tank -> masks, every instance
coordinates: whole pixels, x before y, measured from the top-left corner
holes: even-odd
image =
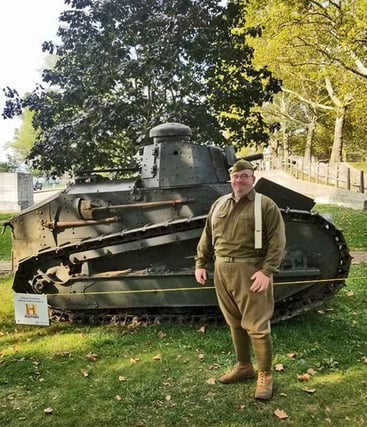
[[[194,318],[207,319],[220,316],[211,273],[206,286],[197,285],[194,276],[194,259],[196,248],[211,204],[220,196],[231,191],[228,169],[237,160],[233,148],[200,145],[191,142],[192,130],[181,123],[165,123],[150,130],[151,144],[144,146],[138,157],[138,168],[115,170],[85,171],[76,179],[74,184],[11,218],[8,223],[12,231],[14,277],[13,290],[17,293],[47,294],[52,319],[93,323],[97,322],[139,318],[170,319]],[[331,219],[312,210],[315,204],[312,199],[262,178],[255,183],[256,190],[271,197],[279,207],[285,222],[287,242],[285,255],[279,270],[274,277],[275,312],[273,322],[284,320],[319,306],[338,292],[343,285],[350,269],[351,257],[342,232]],[[128,178],[109,178],[112,172],[124,173]],[[257,161],[257,155],[245,157],[251,161]]]

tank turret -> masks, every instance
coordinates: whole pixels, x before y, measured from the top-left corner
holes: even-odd
[[[218,197],[231,191],[228,169],[236,159],[233,148],[221,149],[213,145],[200,145],[191,141],[192,133],[189,127],[179,123],[165,123],[150,130],[151,143],[143,148],[140,168],[132,173],[131,178],[112,179],[103,174],[91,171],[76,180],[75,184],[14,216],[8,223],[12,230],[13,262],[16,267],[13,285],[14,292],[46,294],[55,319],[65,319],[91,322],[112,317],[116,319],[140,315],[156,317],[209,316],[210,312],[220,316],[212,280],[205,288],[196,284],[194,276],[194,258],[197,246],[210,206]],[[329,219],[312,211],[315,202],[309,198],[261,178],[254,188],[273,198],[280,208],[286,225],[287,241],[286,253],[279,272],[274,279],[275,312],[273,321],[285,319],[319,306],[342,287],[349,271],[351,258],[342,231]],[[259,156],[251,156],[247,160],[254,160]]]

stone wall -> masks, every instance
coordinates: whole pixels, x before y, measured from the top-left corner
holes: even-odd
[[[27,173],[0,173],[0,211],[5,212],[18,212],[32,206],[34,202],[33,195],[33,178],[31,174]]]

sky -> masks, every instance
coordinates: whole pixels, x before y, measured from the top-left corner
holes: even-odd
[[[0,161],[6,161],[5,143],[13,140],[15,131],[20,125],[19,119],[2,119],[2,113],[5,102],[5,97],[2,89],[7,86],[17,89],[18,93],[22,96],[25,92],[34,90],[36,82],[42,82],[40,70],[44,67],[46,54],[42,52],[42,42],[48,40],[56,40],[56,33],[59,26],[58,18],[61,12],[69,8],[62,0],[0,0],[0,58],[1,62],[0,71]]]

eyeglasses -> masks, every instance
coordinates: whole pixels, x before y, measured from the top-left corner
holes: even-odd
[[[254,175],[243,174],[239,174],[235,173],[231,175],[231,179],[236,180],[245,180],[253,177]]]

